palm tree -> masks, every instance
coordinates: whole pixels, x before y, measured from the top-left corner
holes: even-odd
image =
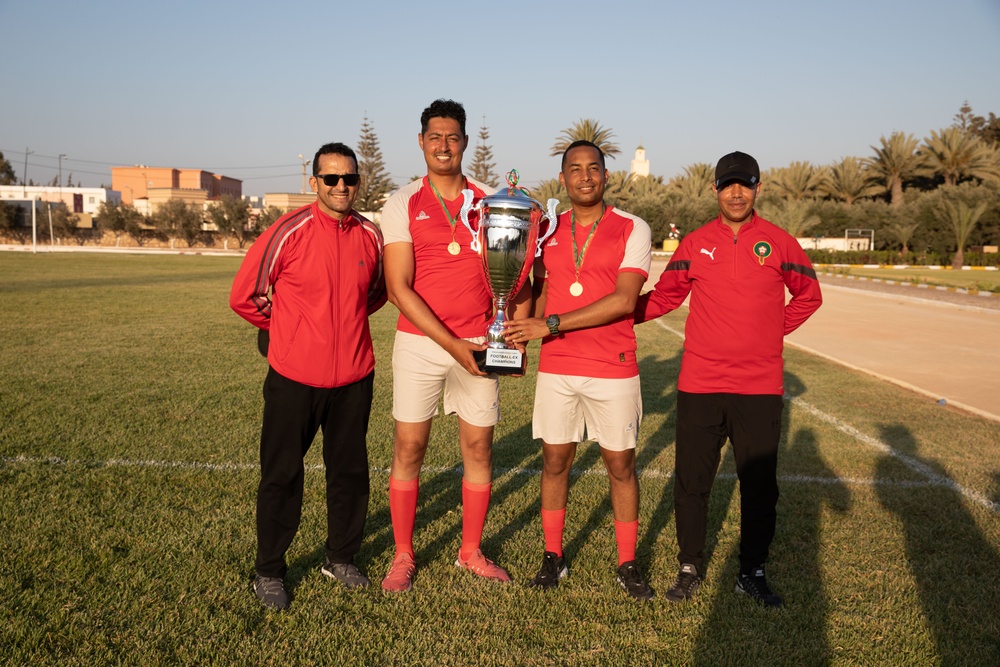
[[[811,201],[805,200],[785,199],[782,203],[772,210],[761,212],[764,218],[779,226],[794,237],[802,237],[807,230],[819,224],[821,220],[818,215],[810,214]]]
[[[934,174],[943,176],[945,186],[953,186],[965,178],[975,178],[981,180],[1000,180],[1000,163],[998,151],[984,143],[979,137],[958,127],[949,127],[938,132],[934,130],[918,151]]]
[[[580,119],[569,128],[563,130],[550,150],[550,156],[561,156],[569,145],[575,141],[582,140],[590,141],[597,145],[607,157],[613,158],[621,152],[617,144],[611,141],[615,136],[612,130],[602,127],[598,121],[593,119]]]
[[[826,173],[826,179],[818,188],[823,194],[851,205],[859,198],[871,197],[879,194],[885,190],[874,181],[870,169],[857,157],[845,157],[839,162],[831,166]]]
[[[909,253],[909,243],[920,224],[920,221],[894,222],[885,229],[895,240],[901,244],[901,254],[905,255]]]
[[[918,141],[911,136],[898,131],[892,134],[888,140],[884,136],[880,138],[881,148],[871,147],[875,152],[875,157],[866,159],[864,164],[884,185],[885,191],[890,192],[890,203],[894,208],[902,205],[904,195],[903,190],[904,182],[920,176],[930,175],[930,170],[926,165],[923,158],[917,151]]]
[[[636,177],[628,172],[623,170],[609,172],[609,178],[605,189],[604,200],[607,204],[614,206],[624,206],[627,201],[632,198],[635,185],[638,181],[644,180],[643,177]]]
[[[667,195],[667,186],[664,182],[662,176],[651,176],[633,177],[631,185],[632,198],[648,196],[657,197],[663,197]]]
[[[954,231],[956,243],[956,250],[952,260],[952,268],[960,270],[964,261],[964,247],[971,232],[975,227],[988,206],[988,201],[980,200],[972,205],[963,198],[955,196],[959,188],[953,187],[947,189],[952,191],[945,193],[937,209],[939,218],[950,225]]]
[[[569,206],[570,202],[568,194],[558,179],[548,179],[540,182],[536,187],[529,190],[530,196],[545,206],[549,198],[554,198],[560,201],[559,210],[566,210]]]
[[[771,169],[765,176],[767,187],[773,194],[797,201],[818,196],[820,187],[825,180],[825,174],[823,169],[815,167],[808,162],[794,161],[787,167]]]
[[[668,186],[671,190],[678,191],[683,197],[692,198],[712,194],[712,185],[714,181],[714,167],[707,163],[695,163],[684,168],[684,175],[675,177],[669,181]]]

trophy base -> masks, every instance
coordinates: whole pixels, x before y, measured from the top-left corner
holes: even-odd
[[[519,350],[511,348],[489,348],[485,350],[472,353],[480,369],[485,372],[501,375],[523,375],[526,370],[527,356]]]

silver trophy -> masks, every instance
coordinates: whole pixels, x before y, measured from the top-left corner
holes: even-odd
[[[496,314],[486,333],[487,350],[476,354],[480,369],[488,373],[509,374],[523,374],[526,367],[526,357],[522,352],[506,343],[504,324],[508,320],[506,310],[509,300],[518,294],[532,268],[534,258],[540,255],[543,244],[555,232],[557,199],[548,199],[547,212],[543,212],[541,205],[516,186],[518,173],[514,170],[507,175],[508,187],[473,203],[474,193],[467,189],[462,191],[464,202],[459,216],[472,235],[471,250],[480,254]],[[473,210],[478,213],[478,228],[473,230],[468,217]],[[547,219],[548,223],[544,236],[539,237],[540,224]]]

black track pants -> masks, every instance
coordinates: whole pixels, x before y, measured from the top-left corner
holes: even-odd
[[[693,563],[703,575],[709,498],[721,458],[721,450],[728,439],[732,444],[740,488],[741,510],[740,564],[743,572],[765,562],[775,532],[776,506],[779,494],[776,478],[777,453],[781,432],[783,398],[779,395],[699,394],[679,392],[677,399],[677,425],[674,500],[680,563]]]
[[[366,438],[373,392],[374,373],[353,384],[335,388],[314,388],[291,380],[270,369],[264,383],[264,412],[260,448],[261,476],[257,497],[257,543],[256,572],[262,576],[283,577],[287,570],[285,555],[299,527],[303,500],[304,472],[303,460],[318,430],[322,429],[326,487],[328,533],[325,556],[333,562],[350,563],[361,545],[368,506],[370,487]]]

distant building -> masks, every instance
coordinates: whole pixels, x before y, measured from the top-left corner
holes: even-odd
[[[630,166],[630,175],[645,177],[650,175],[649,161],[646,159],[645,150],[641,144],[635,149],[635,154]]]
[[[315,192],[308,192],[304,194],[296,193],[266,193],[261,207],[275,207],[285,212],[291,211],[306,205],[312,204],[316,200],[317,196]]]
[[[193,202],[198,197],[191,191],[201,191],[205,193],[200,202],[218,199],[226,194],[238,198],[242,197],[242,181],[199,169],[182,169],[166,167],[152,167],[144,165],[136,165],[129,167],[112,167],[112,188],[121,193],[121,201],[126,204],[134,204],[141,199],[148,200],[151,208],[154,203],[152,190],[158,190],[155,197],[157,204],[172,198],[178,198]]]
[[[121,194],[109,188],[42,186],[0,185],[0,200],[13,204],[30,207],[26,203],[31,201],[54,204],[63,202],[70,212],[77,214],[80,228],[91,228],[93,218],[103,202],[121,203]],[[44,210],[43,206],[37,210]]]

